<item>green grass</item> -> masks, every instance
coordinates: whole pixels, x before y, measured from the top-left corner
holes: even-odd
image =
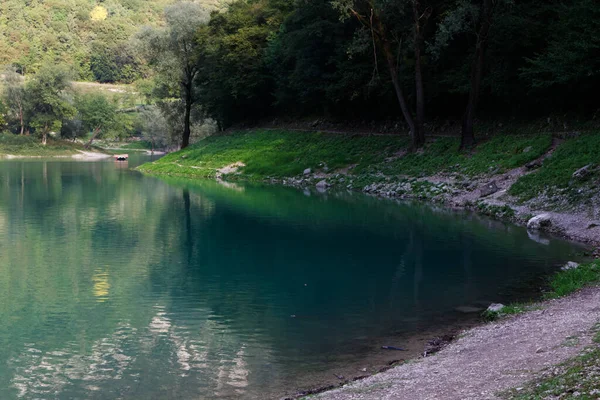
[[[409,154],[384,165],[378,165],[384,173],[392,175],[428,176],[440,172],[458,172],[469,176],[494,172],[500,172],[523,165],[540,157],[549,149],[552,143],[552,137],[548,134],[520,135],[509,134],[495,136],[488,140],[479,144],[473,153],[469,154],[459,152],[459,138],[440,138],[428,144],[423,151]]]
[[[42,145],[40,139],[32,136],[22,136],[9,133],[0,133],[0,155],[7,155],[41,157],[69,156],[77,153],[77,149],[82,149],[81,145],[49,138],[46,146]]]
[[[595,261],[586,264],[582,264],[577,268],[564,271],[559,271],[550,277],[547,284],[548,290],[544,292],[544,299],[550,299],[559,298],[570,294],[589,285],[599,283],[600,281],[600,261]],[[494,312],[484,311],[481,316],[484,321],[494,321],[502,317],[517,314],[532,310],[538,307],[535,303],[514,303],[506,306],[499,312]]]
[[[587,165],[591,164],[596,166],[600,165],[600,132],[596,131],[582,135],[580,137],[567,140],[558,147],[551,157],[545,160],[542,167],[537,171],[531,174],[521,177],[510,189],[510,193],[519,197],[524,200],[530,199],[538,195],[539,193],[552,188],[571,188],[576,190],[578,185],[572,185],[572,174],[577,170]],[[599,173],[597,172],[589,178],[597,177]]]
[[[181,151],[170,154],[153,163],[142,166],[140,170],[153,173],[195,177],[213,177],[217,169],[238,162],[243,162],[246,166],[242,170],[245,179],[259,180],[269,177],[288,177],[300,175],[308,167],[314,171],[326,168],[330,171],[356,164],[353,171],[357,173],[408,145],[406,139],[392,136],[348,136],[332,134],[287,132],[283,131],[250,131],[209,137]]]
[[[550,290],[545,294],[545,298],[558,298],[572,293],[590,284],[600,282],[600,261],[597,261],[582,265],[577,268],[558,272],[552,277],[549,283]]]
[[[501,396],[506,399],[521,400],[540,400],[550,398],[589,400],[600,398],[600,380],[598,374],[598,366],[600,363],[600,346],[594,345],[578,356],[545,372],[538,378],[529,383],[519,390],[513,389],[502,393]]]
[[[194,177],[213,177],[218,168],[240,161],[247,166],[240,171],[245,179],[258,180],[270,177],[279,178],[297,176],[305,169],[322,170],[325,165],[330,172],[349,166],[355,166],[349,172],[356,176],[362,176],[366,185],[382,173],[388,176],[425,176],[440,172],[457,172],[467,175],[473,175],[501,171],[520,166],[543,155],[551,145],[551,136],[546,134],[496,136],[480,144],[472,155],[459,152],[459,140],[455,138],[438,138],[429,142],[423,151],[408,154],[409,141],[407,137],[389,136],[368,136],[257,130],[241,132],[207,138],[183,151],[171,154],[154,163],[140,167],[143,172]],[[364,175],[371,175],[366,180]]]

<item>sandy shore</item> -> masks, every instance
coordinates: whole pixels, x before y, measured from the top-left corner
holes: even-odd
[[[466,400],[498,399],[498,393],[521,385],[533,378],[542,370],[572,358],[592,343],[594,326],[600,321],[600,287],[590,287],[565,298],[540,303],[539,309],[498,322],[488,324],[465,331],[460,338],[435,355],[415,360],[390,370],[319,395],[314,398],[331,400],[388,399],[425,400],[429,399]]]
[[[0,159],[8,159],[6,160],[15,159],[33,159],[56,158],[63,158],[65,159],[70,158],[78,160],[87,161],[92,161],[106,159],[112,157],[111,155],[102,153],[86,151],[77,150],[78,154],[66,155],[60,155],[38,156],[12,155],[10,154],[0,154]]]

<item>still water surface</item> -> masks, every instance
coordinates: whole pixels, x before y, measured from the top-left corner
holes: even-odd
[[[336,367],[365,364],[391,342],[420,330],[444,326],[459,315],[454,308],[525,297],[541,278],[573,254],[573,246],[561,241],[531,240],[523,229],[464,214],[450,213],[424,206],[388,202],[350,194],[322,195],[285,188],[247,186],[146,177],[113,162],[7,161],[0,164],[0,399],[271,399],[330,378]],[[144,161],[133,157],[128,168]]]

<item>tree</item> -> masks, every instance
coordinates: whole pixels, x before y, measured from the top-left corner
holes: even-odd
[[[117,111],[116,105],[112,103],[102,93],[88,93],[77,98],[77,105],[78,117],[85,132],[91,132],[91,137],[84,147],[89,148],[95,139],[101,135],[105,130],[109,129],[115,124]]]
[[[4,72],[3,93],[3,99],[9,113],[19,121],[20,129],[20,134],[23,135],[25,128],[25,87],[23,77],[10,68]]]
[[[434,53],[438,52],[457,36],[465,33],[470,37],[474,37],[474,49],[470,68],[469,79],[468,101],[463,114],[461,124],[461,149],[467,149],[473,147],[475,143],[474,128],[474,121],[481,94],[487,48],[489,43],[493,17],[498,5],[505,0],[459,0],[447,11],[445,17],[439,24],[435,44],[432,49]]]
[[[489,39],[490,30],[492,23],[492,17],[497,0],[481,0],[480,3],[477,22],[478,25],[476,38],[474,59],[471,67],[470,88],[468,102],[462,119],[461,134],[461,142],[460,147],[463,149],[473,147],[475,143],[474,130],[474,119],[480,96],[486,51]]]
[[[139,122],[143,138],[151,143],[151,152],[153,153],[156,148],[164,148],[168,143],[168,131],[167,122],[165,118],[157,107],[152,107],[142,111],[139,115]]]
[[[162,97],[170,96],[179,99],[184,105],[184,125],[182,134],[181,149],[189,146],[192,108],[198,99],[194,82],[197,76],[200,66],[198,42],[196,40],[196,33],[199,28],[207,23],[209,18],[207,11],[198,4],[190,2],[179,2],[165,9],[166,28],[162,29],[144,29],[139,36],[142,53],[159,75],[158,82],[162,87]],[[175,81],[176,87],[172,86]]]
[[[405,0],[394,2],[379,0],[337,0],[333,2],[343,15],[351,15],[357,18],[370,33],[373,43],[374,59],[377,69],[377,47],[382,52],[401,111],[411,133],[413,148],[417,148],[423,146],[425,140],[424,127],[424,108],[425,104],[423,83],[422,64],[422,49],[424,41],[423,30],[430,13],[429,8],[423,9],[420,0]],[[401,83],[400,74],[400,54],[402,42],[406,39],[412,39],[415,75],[414,79],[416,99],[416,115],[414,116],[408,105]],[[409,15],[408,22],[397,23]],[[407,25],[411,29],[406,29]]]
[[[584,0],[569,4],[561,4],[551,10],[556,16],[556,22],[552,25],[547,46],[532,57],[527,58],[527,64],[522,70],[522,75],[529,83],[532,88],[543,88],[569,86],[571,90],[585,87],[595,97],[600,84],[600,6],[596,0]]]
[[[32,126],[41,138],[42,144],[46,145],[48,134],[53,130],[59,130],[63,120],[70,118],[75,114],[75,108],[71,105],[66,96],[71,87],[70,80],[70,74],[66,67],[58,65],[44,65],[33,78],[28,81],[25,86],[28,108],[27,112],[29,116]]]

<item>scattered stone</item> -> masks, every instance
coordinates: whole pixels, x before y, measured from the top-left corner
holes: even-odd
[[[532,150],[532,146],[530,146],[526,147],[523,151],[523,153],[527,153]]]
[[[536,354],[542,353],[544,352],[543,348],[540,347],[536,349]]]
[[[303,171],[303,175],[310,175],[312,171],[311,168],[308,168]]]
[[[429,354],[433,354],[438,352],[449,344],[455,337],[451,335],[445,335],[440,337],[436,337],[428,341],[424,351],[425,355]]]
[[[316,184],[316,188],[320,190],[326,190],[329,186],[329,185],[326,180],[321,180]]]
[[[531,170],[536,169],[542,166],[542,161],[538,159],[530,162],[525,165],[526,169]]]
[[[499,191],[500,189],[497,185],[496,181],[495,180],[490,182],[485,185],[480,189],[481,195],[480,197],[486,197],[490,195]]]
[[[577,180],[580,180],[586,177],[591,173],[593,165],[589,164],[579,169],[573,173],[572,177]]]
[[[499,312],[506,307],[503,304],[499,303],[492,303],[487,309],[488,312]]]
[[[579,264],[575,262],[571,261],[569,261],[560,269],[563,271],[565,271],[578,268],[579,266]]]
[[[529,220],[527,224],[527,228],[533,230],[539,230],[545,227],[548,227],[552,225],[552,223],[551,218],[549,214],[541,214],[539,215],[534,217]]]
[[[540,236],[540,233],[536,231],[532,231],[528,230],[527,232],[529,239],[546,246],[550,245],[550,240],[547,238]]]

